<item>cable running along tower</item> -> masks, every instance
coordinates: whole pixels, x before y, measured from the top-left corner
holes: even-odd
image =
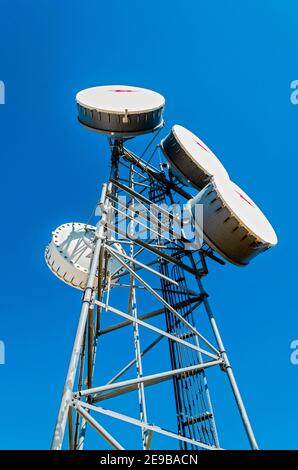
[[[277,243],[275,232],[256,204],[233,182],[217,157],[196,135],[179,125],[174,125],[166,137],[159,141],[163,125],[164,98],[158,93],[141,88],[124,86],[103,86],[83,90],[76,96],[80,124],[107,136],[110,152],[110,177],[102,187],[93,223],[68,222],[55,229],[45,254],[46,261],[52,272],[66,283],[82,291],[81,311],[53,438],[52,449],[68,448],[78,450],[85,448],[144,449],[160,448],[209,450],[221,448],[221,437],[217,432],[212,399],[219,391],[215,388],[210,391],[207,377],[213,368],[220,371],[220,378],[227,376],[251,449],[258,448],[225,348],[202,281],[208,273],[209,262],[223,264],[227,261],[239,266],[247,264],[253,257]],[[129,149],[139,135],[148,134],[148,142],[140,154]]]

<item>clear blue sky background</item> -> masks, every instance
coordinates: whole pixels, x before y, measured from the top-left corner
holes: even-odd
[[[6,364],[0,366],[0,382],[1,448],[49,448],[79,310],[80,294],[54,279],[44,263],[43,252],[52,230],[65,221],[87,219],[97,198],[100,186],[108,174],[106,146],[103,139],[80,128],[76,121],[75,94],[80,89],[99,84],[131,84],[155,89],[165,95],[167,127],[177,122],[195,131],[222,159],[232,178],[246,190],[264,210],[277,230],[280,242],[277,248],[259,257],[246,269],[213,267],[206,284],[261,448],[298,448],[297,426],[298,416],[297,403],[298,367],[290,363],[290,342],[298,338],[297,317],[296,235],[297,229],[297,137],[298,107],[290,103],[290,82],[298,78],[297,56],[298,36],[298,4],[295,0],[207,1],[198,0],[147,2],[114,0],[108,7],[108,2],[65,0],[0,0],[0,78],[6,84],[6,105],[0,107],[1,205],[1,305],[0,338],[6,344]],[[227,447],[242,447],[247,444],[236,426],[237,415],[231,413],[226,391],[217,388],[220,429],[223,434],[222,444]],[[159,414],[163,413],[162,399],[159,404]]]

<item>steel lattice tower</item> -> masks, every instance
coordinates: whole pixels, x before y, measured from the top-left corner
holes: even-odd
[[[73,449],[88,448],[89,427],[93,427],[99,435],[98,449],[103,438],[115,449],[129,448],[127,436],[123,426],[139,428],[139,436],[134,443],[134,449],[160,448],[158,438],[162,435],[177,441],[177,449],[218,449],[220,445],[207,378],[209,368],[219,368],[228,378],[251,448],[258,448],[235,378],[202,282],[203,277],[208,274],[207,264],[210,259],[223,263],[206,244],[195,250],[185,250],[183,240],[175,239],[175,216],[165,208],[178,201],[180,205],[191,197],[184,188],[169,172],[166,165],[154,166],[150,163],[160,148],[151,140],[142,155],[137,155],[126,147],[128,140],[109,138],[109,147],[111,151],[111,172],[109,180],[103,185],[98,204],[100,221],[91,235],[92,249],[87,285],[83,293],[81,311],[53,440],[52,449],[62,449],[65,431],[68,426],[68,448]],[[156,397],[168,400],[158,388],[165,387],[173,392],[171,429],[156,421],[158,414],[153,410]],[[169,368],[161,367],[156,359],[149,361],[150,356],[161,346],[167,351]],[[107,416],[123,424],[121,428],[102,425]],[[128,344],[126,352],[118,351],[118,340],[120,333]],[[122,267],[111,275],[107,267],[111,259]],[[122,405],[127,402],[128,414],[116,411],[118,404]],[[208,338],[201,333],[203,322],[210,332]],[[123,251],[115,250],[116,233]],[[123,223],[128,218],[131,224],[128,231],[123,229]],[[136,237],[136,224],[143,235]],[[147,233],[148,219],[152,225]],[[106,366],[111,358],[111,368]],[[99,285],[94,287],[96,277]]]

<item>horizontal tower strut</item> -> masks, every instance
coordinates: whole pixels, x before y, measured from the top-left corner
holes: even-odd
[[[195,327],[194,327],[181,315],[168,303],[148,284],[137,274],[132,270],[128,266],[127,268],[141,284],[143,284],[150,293],[154,296],[169,310],[187,327],[207,345],[219,356],[219,351],[205,338],[199,333]],[[120,263],[125,264],[118,255],[108,249],[111,253]]]
[[[137,260],[123,253],[119,252],[118,252],[111,247],[107,246],[106,247],[109,252],[117,255],[117,254],[131,263],[135,264],[140,267],[141,267],[149,272],[150,272],[161,278],[162,278],[175,285],[179,287],[179,283],[153,269]]]
[[[74,393],[72,397],[77,398],[87,396],[119,388],[123,388],[132,386],[136,386],[141,383],[145,385],[153,385],[170,379],[175,376],[184,375],[190,375],[198,371],[218,365],[222,364],[222,359],[217,359],[219,360],[210,361],[203,363],[198,364],[194,366],[187,367],[180,369],[172,370],[147,376],[140,377],[135,379],[130,379],[125,381],[117,382],[96,387],[89,389],[85,389]]]
[[[187,304],[188,305],[196,304],[193,307],[194,310],[202,301],[202,299],[200,295],[199,295],[192,298],[188,301],[183,301],[173,305],[173,307],[177,310],[183,307]],[[130,325],[132,323],[129,321],[125,321],[111,326],[101,330],[99,335],[103,335],[113,331]],[[161,308],[140,316],[138,318],[141,320],[145,320],[159,315],[164,314],[165,309]]]
[[[97,412],[117,419],[140,427],[144,427],[147,429],[157,433],[165,435],[169,437],[189,443],[201,448],[211,450],[223,450],[217,447],[208,445],[198,441],[180,435],[164,429],[158,426],[144,423],[141,421],[123,414],[99,407],[94,406],[87,403],[82,403],[82,407],[83,406],[89,409]],[[75,401],[74,403],[77,407],[76,403],[79,401]]]
[[[142,326],[166,337],[172,340],[180,343],[187,347],[195,350],[213,359],[218,359],[220,354],[215,355],[191,343],[185,341],[150,324],[132,316],[125,313],[111,306],[109,306],[100,301],[95,300],[95,303],[100,306],[107,311],[110,311],[129,320],[132,323],[137,323]],[[198,336],[201,337],[201,335]],[[204,337],[205,342],[206,341]]]

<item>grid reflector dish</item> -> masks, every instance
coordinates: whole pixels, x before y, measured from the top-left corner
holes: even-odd
[[[88,277],[91,257],[92,257],[93,243],[95,236],[95,227],[81,223],[71,222],[59,226],[52,234],[52,239],[45,251],[45,258],[48,266],[57,277],[70,286],[83,290],[85,289]],[[108,272],[112,275],[123,266],[114,259],[110,259],[108,263]],[[120,253],[124,251],[116,241],[112,246]],[[97,291],[97,285],[98,281],[96,276],[93,288]]]

